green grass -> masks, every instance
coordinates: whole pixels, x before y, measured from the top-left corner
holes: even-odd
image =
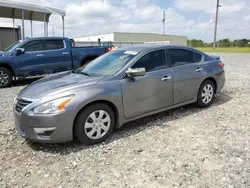
[[[246,48],[235,47],[221,48],[217,48],[214,50],[213,48],[201,47],[200,48],[196,48],[199,50],[205,52],[217,52],[232,53],[250,53],[250,48],[244,47]]]

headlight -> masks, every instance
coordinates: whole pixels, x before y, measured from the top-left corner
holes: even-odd
[[[66,96],[68,97],[64,97],[47,102],[40,105],[34,108],[33,112],[36,114],[47,114],[51,113],[64,112],[65,110],[65,106],[71,101],[74,96]]]

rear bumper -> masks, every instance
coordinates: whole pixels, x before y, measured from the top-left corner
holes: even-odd
[[[225,71],[222,71],[222,72],[218,74],[217,81],[217,86],[216,93],[219,93],[223,88],[225,84]]]

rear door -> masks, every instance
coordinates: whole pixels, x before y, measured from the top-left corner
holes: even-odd
[[[123,102],[124,110],[124,114],[127,119],[131,118],[169,106],[173,104],[172,83],[172,74],[171,69],[167,66],[165,54],[165,50],[164,49],[160,50],[156,50],[148,53],[141,57],[131,68],[146,68],[146,75],[141,77],[129,78],[124,78],[122,81]]]
[[[173,76],[173,83],[174,103],[176,104],[194,99],[197,95],[198,90],[200,86],[206,75],[206,73],[203,69],[205,65],[204,61],[203,63],[204,58],[202,55],[193,51],[185,49],[175,48],[177,49],[168,49],[167,52],[170,63],[172,68]]]
[[[43,42],[44,45],[46,50],[42,53],[41,52],[41,57],[47,66],[46,73],[51,73],[69,70],[72,68],[72,64],[71,57],[70,48],[68,47],[67,49],[65,41],[62,39],[45,39]]]

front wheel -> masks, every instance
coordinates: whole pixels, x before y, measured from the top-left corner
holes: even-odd
[[[12,74],[8,69],[1,67],[0,68],[0,88],[2,88],[10,86],[12,84],[13,78]]]
[[[198,106],[203,108],[206,107],[210,106],[213,102],[214,100],[215,91],[215,87],[213,82],[209,80],[205,80],[201,85],[199,90],[197,98],[197,102]]]
[[[80,113],[77,118],[75,123],[74,130],[74,134],[77,139],[84,144],[94,144],[99,143],[103,141],[109,136],[111,135],[114,129],[115,123],[115,115],[113,111],[108,105],[102,103],[98,103],[90,106],[89,106],[81,112]]]

